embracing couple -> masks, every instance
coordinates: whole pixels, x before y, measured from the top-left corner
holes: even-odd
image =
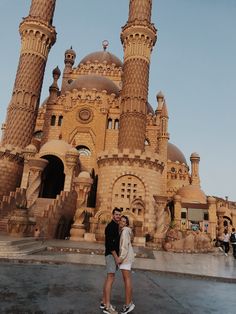
[[[131,236],[132,232],[129,226],[129,220],[127,216],[121,215],[121,210],[118,208],[114,208],[112,212],[112,220],[107,226],[105,230],[105,255],[107,276],[106,277],[103,289],[103,298],[100,307],[103,311],[103,313],[111,314],[118,314],[114,307],[112,306],[110,302],[112,286],[115,278],[115,274],[118,269],[121,270],[124,282],[125,290],[125,304],[122,309],[120,313],[123,314],[129,313],[133,310],[135,306],[132,301],[132,292],[131,269],[132,264],[134,260],[134,254],[133,249],[131,243]]]

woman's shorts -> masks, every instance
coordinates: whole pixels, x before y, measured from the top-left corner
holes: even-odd
[[[121,270],[131,270],[131,268],[132,264],[130,263],[122,263],[122,265],[121,263],[119,267],[120,269]]]

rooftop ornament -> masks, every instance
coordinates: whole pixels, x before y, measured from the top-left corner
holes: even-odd
[[[109,41],[107,40],[103,40],[102,44],[103,46],[104,51],[106,51],[106,50],[109,45]]]

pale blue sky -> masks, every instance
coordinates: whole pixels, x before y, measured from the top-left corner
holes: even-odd
[[[236,146],[235,142],[236,126],[235,120],[236,112],[236,0],[153,0],[153,8],[152,21],[158,29],[158,39],[152,54],[150,80],[149,101],[156,109],[156,94],[160,89],[164,93],[168,104],[170,141],[179,147],[185,155],[187,160],[192,152],[197,152],[201,158],[200,166],[201,186],[207,195],[228,196],[232,200],[236,200],[235,180],[236,176]],[[110,42],[109,50],[121,59],[123,50],[120,40],[121,27],[127,21],[129,0],[57,0],[57,4],[54,17],[54,24],[58,34],[57,41],[50,53],[47,65],[41,100],[48,96],[48,88],[52,81],[51,71],[58,65],[63,71],[64,61],[64,51],[72,45],[77,54],[77,62],[89,53],[101,49],[101,43],[105,38]],[[28,15],[31,0],[0,0],[0,36],[1,40],[0,59],[0,124],[5,120],[6,109],[11,96],[19,56],[20,40],[18,32],[18,28],[21,18]]]

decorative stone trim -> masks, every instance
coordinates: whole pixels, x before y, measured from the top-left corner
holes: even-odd
[[[135,172],[131,171],[124,171],[115,176],[115,177],[110,184],[109,189],[109,194],[112,195],[112,193],[114,185],[118,179],[124,176],[134,176],[136,177],[143,183],[145,191],[145,198],[149,198],[148,185],[146,182],[144,177],[142,176],[141,176]]]
[[[8,159],[10,161],[14,161],[18,163],[22,163],[24,162],[24,158],[21,151],[18,151],[14,150],[14,147],[11,151],[9,148],[5,147],[1,147],[0,150],[0,160],[3,159]]]
[[[76,116],[78,121],[82,123],[88,123],[92,121],[93,117],[93,112],[87,107],[83,107],[77,111],[77,115]]]

